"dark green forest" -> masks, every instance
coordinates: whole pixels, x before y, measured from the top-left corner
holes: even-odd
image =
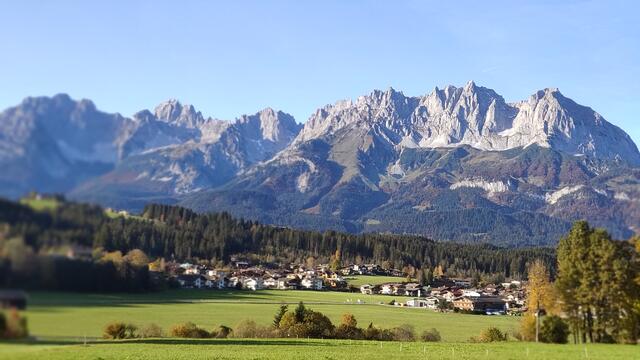
[[[513,278],[525,278],[527,265],[535,259],[541,259],[553,269],[556,263],[554,248],[501,248],[484,244],[461,244],[449,242],[440,242],[414,235],[368,234],[352,234],[330,231],[322,232],[298,230],[271,226],[232,217],[227,213],[199,214],[185,208],[166,205],[149,205],[137,216],[111,216],[98,206],[61,201],[55,208],[37,211],[26,205],[0,199],[0,222],[3,226],[0,245],[8,243],[8,239],[22,239],[26,251],[42,255],[65,246],[79,245],[109,252],[119,251],[124,254],[134,249],[140,249],[151,259],[160,257],[180,261],[207,261],[214,265],[228,264],[232,257],[242,258],[266,265],[304,263],[308,257],[314,257],[317,263],[339,262],[343,265],[354,263],[376,263],[391,268],[402,269],[408,267],[430,271],[437,267],[450,276],[495,276]],[[64,265],[68,267],[88,267],[84,264]]]

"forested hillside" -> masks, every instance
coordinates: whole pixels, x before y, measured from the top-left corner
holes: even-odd
[[[555,250],[548,248],[529,248],[507,249],[481,244],[470,245],[436,241],[418,236],[379,234],[351,234],[329,231],[325,232],[305,231],[275,227],[233,218],[228,213],[198,214],[185,208],[163,205],[148,205],[139,216],[114,216],[95,206],[61,201],[57,207],[39,211],[18,203],[2,200],[0,204],[0,223],[5,223],[2,239],[23,238],[26,246],[35,253],[45,253],[70,245],[80,245],[125,253],[133,249],[140,249],[152,258],[160,257],[179,260],[208,260],[215,264],[226,263],[235,255],[263,263],[304,262],[309,255],[326,262],[337,256],[341,263],[372,262],[398,268],[410,265],[419,269],[441,266],[447,274],[454,276],[470,276],[476,274],[499,274],[506,277],[523,277],[528,263],[539,257],[552,266],[555,262]]]

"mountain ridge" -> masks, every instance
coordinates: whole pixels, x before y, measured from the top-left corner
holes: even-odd
[[[65,94],[47,98],[28,98],[20,105],[0,113],[0,163],[12,170],[0,176],[4,196],[17,197],[29,190],[65,193],[72,198],[135,211],[150,202],[177,203],[201,211],[230,211],[235,215],[281,225],[315,229],[415,233],[443,239],[523,245],[551,244],[576,218],[585,218],[623,238],[640,231],[636,224],[640,222],[640,153],[629,136],[589,107],[579,105],[554,88],[540,89],[524,100],[508,103],[494,90],[469,82],[462,87],[448,86],[420,96],[406,96],[396,89],[376,90],[352,100],[343,100],[318,108],[304,124],[298,124],[291,115],[269,108],[228,121],[203,116],[195,107],[172,98],[157,105],[153,111],[143,109],[130,117],[100,112],[90,100],[74,101]],[[509,241],[509,227],[520,239]]]

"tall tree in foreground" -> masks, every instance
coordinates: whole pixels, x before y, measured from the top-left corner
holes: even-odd
[[[618,340],[635,340],[634,327],[635,312],[634,305],[638,296],[638,285],[635,281],[638,272],[634,249],[631,242],[613,241],[607,232],[601,229],[592,229],[584,220],[575,223],[569,234],[559,242],[557,253],[558,259],[558,276],[556,284],[563,305],[563,309],[569,318],[575,341],[579,339],[583,342],[612,342]]]
[[[521,321],[521,334],[527,340],[534,340],[539,342],[540,324],[542,313],[556,314],[558,308],[556,291],[551,282],[550,275],[547,265],[541,260],[537,259],[528,267],[527,304],[527,312]]]

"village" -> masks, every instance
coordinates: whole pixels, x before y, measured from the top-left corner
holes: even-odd
[[[155,276],[166,276],[174,286],[189,289],[230,289],[254,291],[266,289],[281,290],[303,290],[351,292],[359,295],[353,302],[357,304],[372,303],[367,301],[367,295],[387,295],[391,301],[384,302],[376,298],[375,303],[400,307],[421,308],[444,312],[450,311],[490,315],[519,315],[526,311],[526,293],[523,282],[515,280],[482,286],[472,286],[473,280],[442,277],[434,278],[431,284],[425,285],[415,282],[400,270],[394,269],[385,269],[375,264],[360,265],[354,264],[334,270],[328,264],[309,267],[301,265],[292,265],[275,269],[254,266],[244,261],[233,261],[233,268],[212,269],[205,265],[172,262],[165,265],[165,271]],[[363,284],[358,287],[349,284],[350,278],[366,275],[368,279],[394,277],[401,281]]]

